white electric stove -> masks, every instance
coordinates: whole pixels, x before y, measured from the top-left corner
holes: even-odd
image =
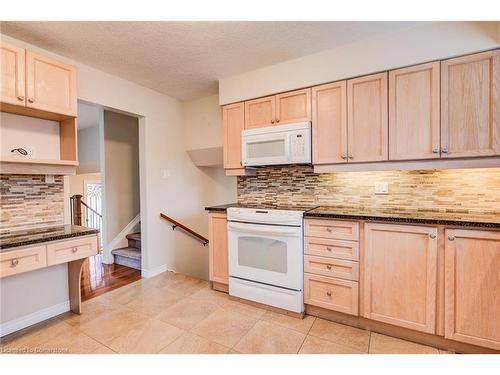
[[[301,209],[297,208],[289,209],[269,209],[232,207],[227,209],[228,227],[229,276],[229,294],[238,297],[299,313],[304,312],[303,295],[303,212],[313,207]]]

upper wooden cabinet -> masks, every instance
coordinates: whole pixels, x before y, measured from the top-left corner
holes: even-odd
[[[306,121],[311,121],[311,88],[289,92],[248,101],[245,102],[245,129],[250,129]]]
[[[442,95],[441,104],[441,150],[445,157],[466,157],[500,155],[500,50],[496,50],[447,60],[441,62],[441,91]]]
[[[389,160],[409,160],[438,158],[440,154],[440,62],[433,62],[396,70],[389,71]]]
[[[18,105],[25,105],[25,50],[21,48],[2,42],[1,41],[0,46],[1,59],[0,62],[0,100],[2,103],[6,103]]]
[[[276,105],[276,113],[275,124],[281,125],[290,123],[311,121],[311,88],[275,95]]]
[[[245,112],[244,127],[246,129],[251,129],[269,126],[273,125],[275,122],[275,96],[268,96],[270,97],[261,98],[245,102],[245,107],[244,114]]]
[[[26,53],[26,82],[27,106],[33,108],[45,111],[68,115],[69,116],[76,116],[77,112],[76,74],[75,67],[35,53],[28,51]]]
[[[500,233],[491,231],[465,230],[455,230],[446,230],[445,255],[445,338],[500,350],[500,299],[498,295],[500,288]]]
[[[363,294],[364,317],[407,328],[429,333],[435,333],[436,319],[437,277],[437,228],[408,225],[366,223],[364,229],[365,236],[364,249],[364,263]]]
[[[209,280],[224,284],[228,284],[229,280],[228,269],[228,254],[227,231],[227,217],[225,213],[209,213]]]
[[[387,72],[376,74],[352,79],[347,81],[347,95],[348,99],[347,103],[348,133],[348,156],[349,162],[365,162],[382,161],[388,159],[388,120],[387,97]]]
[[[312,90],[312,138],[313,164],[325,164],[342,163],[346,162],[347,156],[347,89],[346,80],[334,83],[315,87]]]
[[[241,133],[244,129],[245,123],[244,103],[233,104],[224,106],[222,110],[223,114],[223,120],[224,142],[223,148],[224,160],[224,169],[242,169],[242,138]]]

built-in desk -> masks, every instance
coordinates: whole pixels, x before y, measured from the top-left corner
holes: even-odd
[[[85,259],[98,253],[98,230],[79,226],[66,225],[54,227],[31,230],[10,232],[0,236],[0,279],[42,268],[64,263],[68,263],[68,280],[70,307],[72,312],[81,314],[81,298],[80,285],[82,266]]]

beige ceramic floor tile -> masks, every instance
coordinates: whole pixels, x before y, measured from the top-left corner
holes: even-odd
[[[371,333],[370,348],[369,350],[370,354],[439,354],[438,350],[435,348],[423,345],[400,339],[376,333]]]
[[[104,294],[103,298],[117,304],[121,305],[125,305],[136,299],[140,298],[145,293],[148,288],[139,282],[134,282],[136,283],[130,284],[125,286]]]
[[[114,311],[106,313],[101,316],[84,323],[79,326],[79,329],[87,335],[108,346],[108,344],[118,337],[122,336],[129,331],[143,326],[145,321],[148,319],[145,315],[140,314],[130,309],[123,307],[119,307]]]
[[[229,299],[223,305],[222,303],[222,308],[243,314],[255,319],[259,319],[265,314],[267,310],[245,303]]]
[[[229,352],[229,348],[196,335],[190,333],[186,333],[162,350],[159,352],[166,354],[225,354]]]
[[[70,312],[62,317],[62,321],[63,320],[70,325],[78,328],[82,324],[88,322],[109,312],[115,311],[121,306],[109,300],[102,298],[94,298],[87,301],[83,302],[82,307],[82,315],[75,314]]]
[[[146,287],[150,287],[161,288],[170,286],[175,285],[175,282],[182,280],[186,278],[186,276],[182,274],[171,272],[165,272],[151,278],[144,278],[140,280],[140,283]]]
[[[177,280],[174,284],[162,289],[167,289],[171,292],[184,296],[189,296],[195,293],[204,288],[208,288],[210,284],[206,281],[191,277],[187,276],[183,279]]]
[[[104,345],[89,337],[75,328],[69,326],[66,330],[60,334],[43,343],[41,347],[45,353],[50,354],[54,353],[71,354],[88,354],[95,353],[104,348],[108,349]]]
[[[278,313],[271,311],[267,311],[262,317],[261,319],[287,328],[295,330],[302,333],[307,334],[309,331],[316,318],[312,316],[307,315],[302,319]]]
[[[146,288],[135,298],[125,305],[127,307],[150,317],[155,317],[168,308],[181,301],[184,297],[160,288]]]
[[[234,311],[233,311],[220,308],[193,327],[191,332],[207,339],[218,343],[227,347],[231,348],[253,327],[257,320]]]
[[[43,348],[44,343],[54,338],[64,335],[69,330],[75,329],[60,319],[52,319],[8,336],[2,339],[2,353],[32,353],[39,348]]]
[[[229,294],[213,290],[209,288],[203,288],[188,297],[193,298],[198,300],[202,302],[206,302],[215,303],[219,305],[223,305],[225,303],[229,300]]]
[[[298,354],[365,354],[364,352],[358,351],[350,347],[337,344],[327,340],[321,339],[317,337],[311,336],[307,336]]]
[[[361,352],[368,352],[368,348],[370,339],[370,332],[365,330],[328,321],[323,319],[317,318],[314,322],[309,333],[309,335],[317,337],[331,341],[339,345],[350,347]]]
[[[109,342],[108,346],[117,353],[140,354],[150,354],[157,353],[186,332],[185,331],[171,325],[155,319],[148,319],[140,325],[137,325],[123,332],[123,334],[115,338]]]
[[[160,320],[180,328],[188,330],[192,328],[194,325],[202,320],[218,309],[219,305],[206,301],[202,301],[192,298],[185,298],[177,303],[170,306],[160,313],[156,318]]]
[[[300,348],[305,338],[304,334],[264,321],[258,321],[255,325],[237,344],[234,349],[239,352],[249,354],[296,354]]]

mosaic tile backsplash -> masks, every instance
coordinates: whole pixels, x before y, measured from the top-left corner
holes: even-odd
[[[10,175],[2,174],[0,177],[0,235],[12,231],[37,227],[46,226],[60,225],[64,224],[64,183],[63,176],[54,176],[54,183],[45,183],[45,175]]]
[[[360,207],[388,212],[405,211],[422,211],[500,215],[500,168],[405,171],[350,172],[324,174],[315,174],[311,166],[289,166],[285,167],[269,167],[257,169],[257,175],[237,177],[238,203],[256,205],[278,205],[306,206],[313,205],[347,207]],[[374,195],[374,182],[389,182],[389,195]]]

